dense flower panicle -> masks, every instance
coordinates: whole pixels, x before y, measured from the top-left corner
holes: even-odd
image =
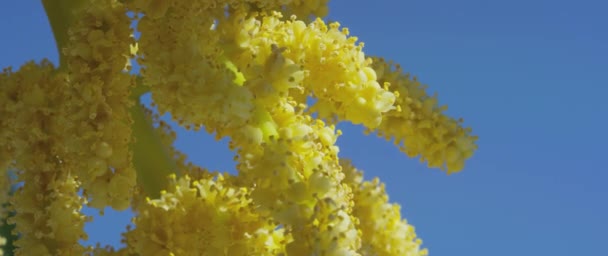
[[[319,18],[327,14],[327,0],[235,0],[153,1],[84,0],[75,6],[58,69],[47,61],[26,63],[17,72],[6,68],[0,76],[0,170],[14,170],[16,178],[10,181],[6,172],[0,175],[0,203],[6,202],[10,185],[21,184],[8,201],[16,214],[9,222],[17,224],[17,255],[392,255],[427,256],[411,225],[401,218],[400,206],[389,203],[383,184],[377,179],[363,182],[361,173],[348,162],[339,160],[336,142],[341,132],[334,127],[338,122],[347,121],[361,125],[396,144],[409,156],[419,156],[431,166],[447,169],[448,173],[458,171],[476,148],[470,129],[443,114],[445,107],[438,107],[436,97],[428,97],[423,86],[383,60],[365,57],[361,44],[336,22],[328,24]],[[183,127],[197,130],[203,128],[221,138],[228,137],[230,149],[235,150],[238,175],[220,174],[187,162],[186,156],[172,146],[177,134],[158,115],[136,103],[140,95],[149,91],[160,114],[168,113]],[[106,205],[120,210],[130,207],[136,214],[133,226],[124,235],[125,248],[82,247],[78,240],[87,238],[82,225],[91,219],[79,212],[84,203],[102,210]],[[142,70],[137,77],[129,74],[131,58],[136,58]],[[134,21],[141,36],[136,40],[130,27]],[[161,182],[163,173],[172,173],[166,184]],[[310,97],[317,100],[309,107]]]
[[[86,200],[78,195],[79,183],[74,177],[66,176],[59,180],[48,173],[43,173],[38,176],[40,180],[35,180],[28,186],[24,185],[13,198],[12,202],[15,206],[16,216],[9,220],[17,225],[16,230],[21,231],[21,234],[32,232],[27,238],[21,237],[14,244],[20,248],[16,251],[16,255],[82,255],[86,249],[77,242],[82,239],[88,239],[83,230],[85,222],[90,221],[88,217],[84,216],[80,211]],[[26,202],[27,204],[16,204],[17,201]],[[43,195],[39,193],[46,190],[48,194]]]
[[[213,8],[205,1],[178,2],[174,1],[167,4],[167,16],[145,16],[139,21],[137,29],[142,33],[138,43],[140,51],[138,61],[141,65],[145,84],[150,87],[153,100],[161,113],[170,112],[173,118],[185,127],[198,128],[205,126],[225,136],[235,127],[243,126],[245,117],[252,109],[250,103],[252,96],[247,90],[233,83],[234,75],[224,64],[221,60],[221,49],[218,44],[219,34],[210,29],[214,22],[214,13],[224,9],[218,6]],[[136,9],[148,14],[150,6],[135,6]]]
[[[89,205],[101,209],[107,205],[123,210],[129,206],[129,195],[135,184],[136,175],[132,163],[132,154],[130,150],[132,121],[129,110],[134,103],[130,96],[134,82],[132,77],[124,70],[126,61],[130,58],[130,47],[136,41],[131,37],[130,20],[125,14],[127,9],[116,1],[108,0],[96,0],[78,12],[78,20],[69,31],[69,43],[63,51],[67,60],[67,65],[73,98],[68,101],[76,112],[71,114],[74,126],[71,130],[72,140],[65,142],[71,152],[67,155],[77,166],[79,179],[83,182],[84,193],[91,199]]]
[[[338,149],[335,144],[338,133],[333,126],[327,126],[322,120],[315,120],[309,115],[303,112],[303,103],[299,103],[290,96],[290,90],[301,88],[305,74],[293,61],[285,57],[283,50],[270,39],[264,42],[260,39],[259,46],[242,49],[234,63],[243,79],[242,87],[250,91],[254,97],[252,101],[253,109],[245,127],[231,136],[231,143],[238,153],[238,168],[243,180],[254,187],[252,194],[254,202],[260,205],[261,212],[266,212],[285,227],[295,240],[287,246],[287,253],[291,255],[307,255],[311,254],[332,255],[355,255],[360,243],[353,217],[349,214],[352,204],[348,187],[341,184],[342,177],[337,158]],[[281,23],[275,14],[265,21],[272,23]],[[221,23],[217,30],[223,30]],[[245,61],[248,56],[254,57]]]
[[[55,69],[47,60],[37,64],[30,62],[22,66],[19,71],[13,72],[9,69],[5,70],[0,77],[0,115],[4,117],[0,123],[0,145],[13,161],[10,168],[16,170],[16,182],[24,182],[10,199],[11,208],[16,214],[8,222],[17,224],[16,230],[21,236],[15,243],[18,248],[15,253],[21,255],[83,254],[84,248],[78,244],[79,239],[87,237],[82,229],[86,218],[78,211],[87,200],[77,195],[79,184],[70,173],[77,172],[73,163],[65,160],[66,142],[71,137],[66,126],[71,123],[66,103],[70,100],[70,88],[65,75],[54,74]]]
[[[397,92],[398,96],[395,104],[397,108],[383,114],[382,124],[377,129],[378,135],[388,140],[393,139],[398,146],[410,157],[421,156],[421,160],[428,162],[429,167],[438,167],[444,169],[449,173],[460,171],[464,166],[465,160],[472,156],[477,147],[474,143],[478,137],[471,135],[471,129],[461,127],[462,120],[455,120],[442,113],[448,108],[444,106],[438,106],[437,96],[430,97],[425,93],[425,87],[415,79],[410,79],[409,75],[404,75],[400,66],[385,62],[382,58],[376,58],[373,65],[380,83],[388,83],[390,89]]]
[[[257,214],[249,196],[248,189],[233,186],[224,182],[223,175],[215,178],[193,181],[187,176],[177,179],[174,175],[171,179],[169,190],[163,193],[159,199],[149,199],[139,209],[139,214],[134,220],[135,228],[126,233],[126,240],[131,247],[130,252],[142,255],[278,255],[284,252],[284,248],[288,238],[284,233],[282,229],[278,229],[274,221],[262,217]]]
[[[253,201],[261,206],[260,211],[269,214],[273,219],[286,226],[288,232],[292,234],[294,241],[286,246],[288,255],[308,255],[316,253],[322,255],[353,255],[360,243],[354,224],[355,220],[349,213],[351,205],[350,190],[341,183],[343,176],[337,163],[337,148],[333,144],[336,134],[332,127],[327,127],[321,120],[314,120],[308,116],[300,115],[287,122],[279,124],[280,129],[277,135],[260,144],[243,144],[239,151],[239,174],[254,187],[252,194]]]
[[[409,225],[405,219],[401,219],[400,206],[396,204],[392,204],[388,202],[388,196],[384,188],[384,184],[380,182],[378,178],[375,178],[371,181],[363,181],[363,173],[352,166],[351,162],[346,160],[340,160],[345,176],[344,182],[353,190],[353,195],[354,206],[352,214],[357,217],[359,221],[358,228],[361,232],[362,239],[363,243],[359,252],[363,255],[376,255],[380,256],[387,255],[420,256],[428,255],[428,250],[419,248],[422,242],[416,235],[413,226]]]
[[[48,62],[25,64],[16,74],[7,69],[2,76],[2,92],[0,101],[2,116],[12,117],[1,122],[0,136],[3,151],[9,153],[14,161],[18,182],[23,182],[23,186],[17,190],[10,203],[17,213],[10,221],[17,224],[16,230],[22,237],[16,242],[17,254],[30,255],[65,255],[83,254],[84,248],[77,242],[82,238],[86,238],[82,228],[87,219],[78,211],[87,201],[76,193],[82,187],[86,196],[92,199],[90,205],[101,207],[108,205],[121,209],[128,208],[130,191],[135,183],[135,174],[132,169],[129,149],[131,124],[128,116],[130,85],[130,76],[123,72],[129,48],[129,22],[124,14],[125,10],[111,1],[97,1],[96,4],[79,11],[81,17],[71,30],[69,38],[69,46],[64,53],[68,66],[58,70]]]
[[[157,81],[145,77],[145,81],[152,87],[152,95],[161,110],[165,107],[179,119],[184,116],[196,125],[203,125],[214,128],[219,136],[232,135],[232,145],[240,149],[240,157],[249,158],[239,169],[244,177],[256,186],[254,190],[254,201],[269,211],[270,215],[286,226],[294,237],[294,242],[287,247],[290,254],[306,254],[326,251],[327,255],[344,255],[342,250],[355,250],[359,243],[352,219],[348,213],[349,198],[338,196],[348,194],[340,185],[340,178],[330,176],[317,178],[321,188],[310,185],[309,177],[316,165],[321,165],[325,157],[334,158],[335,165],[324,168],[333,176],[337,175],[337,149],[332,156],[320,154],[310,156],[302,155],[304,159],[294,159],[314,146],[310,141],[316,135],[310,126],[311,118],[294,123],[293,107],[285,98],[288,88],[283,88],[284,95],[268,91],[263,87],[282,86],[295,71],[290,65],[283,66],[281,53],[270,44],[265,45],[268,50],[268,55],[261,54],[258,62],[252,62],[247,70],[243,69],[244,82],[242,86],[235,81],[234,74],[220,61],[222,56],[216,55],[206,61],[217,63],[200,63],[202,55],[190,46],[167,46],[143,37],[147,34],[152,39],[159,25],[166,29],[165,33],[183,34],[168,23],[176,21],[143,17],[138,27],[142,34],[139,45],[143,55],[144,76],[159,64],[175,63],[169,66],[183,66],[184,70],[171,72],[187,75],[175,78],[173,86],[179,88],[172,90],[179,92],[159,91],[172,87],[165,81],[171,74],[159,75]],[[165,47],[162,52],[172,51],[171,59],[154,60],[145,53],[146,46]],[[322,198],[333,188],[338,191],[326,200],[334,203],[314,208],[322,203],[315,196]],[[269,180],[265,174],[270,170],[279,170],[290,168],[274,179]],[[322,133],[321,138],[328,148],[334,148],[335,139]],[[293,152],[294,156],[281,157],[274,152],[279,149]],[[172,5],[170,10],[174,12],[189,11],[189,7]],[[322,223],[307,223],[314,213]],[[197,33],[214,34],[215,30],[209,29]],[[238,92],[244,97],[225,95],[231,92]],[[290,199],[292,193],[303,198]],[[290,158],[300,163],[288,163]],[[178,63],[172,60],[181,55]],[[284,155],[289,152],[284,151],[276,153]],[[287,193],[283,198],[273,198]],[[202,110],[193,114],[192,109]],[[217,30],[223,30],[221,22]],[[275,73],[276,69],[287,71]],[[190,15],[179,15],[179,19]],[[183,111],[188,111],[188,115],[182,115]],[[217,73],[220,79],[213,79]],[[293,80],[292,85],[301,82]],[[199,84],[207,80],[209,84]],[[197,79],[189,80],[190,75]],[[199,62],[193,64],[190,59]],[[307,163],[304,169],[301,163]],[[264,76],[259,78],[260,71]],[[323,244],[314,241],[328,242]],[[333,228],[333,232],[326,232]]]
[[[218,133],[219,138],[235,133],[234,128],[244,126],[253,110],[251,103],[253,96],[251,92],[239,86],[234,71],[229,68],[232,60],[227,59],[234,48],[228,41],[233,42],[234,38],[226,37],[225,33],[234,34],[224,28],[235,29],[231,24],[245,17],[252,7],[261,10],[281,10],[282,5],[285,12],[314,13],[322,14],[324,8],[321,1],[229,1],[221,4],[217,1],[200,1],[184,2],[169,1],[147,2],[135,1],[132,5],[132,9],[145,14],[138,23],[138,30],[142,33],[138,43],[140,51],[138,60],[142,67],[145,84],[151,87],[152,96],[161,113],[170,112],[179,123],[186,127],[199,128],[203,126]],[[224,4],[230,7],[226,18]]]
[[[249,68],[254,63],[259,63],[277,57],[274,66],[267,66],[272,76],[268,78],[275,80],[272,88],[267,88],[268,93],[282,96],[288,94],[300,103],[306,104],[308,94],[312,94],[318,101],[311,107],[311,111],[318,113],[320,117],[334,123],[341,119],[374,128],[380,124],[383,113],[391,109],[395,98],[394,94],[381,87],[371,66],[371,61],[366,58],[362,51],[363,44],[356,44],[357,37],[348,37],[348,30],[339,28],[339,23],[325,24],[320,18],[309,24],[294,19],[284,20],[278,12],[258,19],[254,17],[239,22],[241,27],[233,32],[233,43],[242,50],[233,56],[234,63],[246,77],[258,77],[261,71]],[[276,54],[277,50],[272,49],[280,49],[281,55]],[[276,77],[281,77],[284,81],[277,81]],[[218,29],[223,28],[221,23]],[[276,68],[285,67],[281,70]]]

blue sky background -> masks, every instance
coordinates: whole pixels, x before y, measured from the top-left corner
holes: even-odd
[[[479,137],[479,149],[461,173],[448,176],[400,153],[392,144],[375,137],[363,135],[360,127],[341,125],[344,134],[339,140],[342,157],[350,158],[358,168],[365,170],[368,178],[379,176],[386,184],[391,200],[402,205],[404,215],[415,227],[432,255],[502,256],[513,255],[608,255],[605,244],[608,240],[608,168],[606,164],[608,140],[608,44],[608,3],[600,0],[558,1],[522,0],[500,1],[460,0],[350,1],[333,1],[328,19],[339,21],[364,42],[367,55],[377,55],[394,60],[429,86],[430,93],[438,92],[441,103],[449,105],[448,114],[463,118]],[[28,60],[57,59],[53,38],[39,1],[5,1],[0,9],[0,67],[18,66]],[[234,170],[233,156],[224,143],[216,143],[209,135],[178,130],[177,147],[190,154],[192,161],[211,169]],[[118,244],[120,232],[129,221],[129,214],[108,212],[87,226],[91,243]]]

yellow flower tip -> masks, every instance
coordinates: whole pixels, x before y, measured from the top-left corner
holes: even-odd
[[[233,80],[233,82],[237,85],[241,86],[245,83],[246,79],[243,73],[241,73],[233,62],[228,59],[224,59],[224,64],[235,76]]]
[[[398,98],[400,97],[400,92],[398,91],[393,91],[393,93],[397,99]]]
[[[329,24],[329,28],[332,29],[340,29],[338,28],[342,25],[338,22],[333,22]]]
[[[130,44],[129,47],[130,51],[128,52],[130,52],[130,56],[128,57],[135,57],[137,55],[139,48],[139,46],[137,42]]]
[[[169,180],[174,181],[177,179],[177,175],[174,173],[169,173],[171,174],[167,174],[169,175],[167,176]]]
[[[427,248],[423,248],[425,249],[422,249],[419,253],[420,256],[428,256],[429,254],[429,252]]]
[[[349,29],[345,27],[343,28],[342,29],[342,33],[345,35],[349,35],[350,33]]]

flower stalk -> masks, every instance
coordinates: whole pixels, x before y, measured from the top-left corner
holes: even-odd
[[[131,115],[133,119],[133,123],[132,128],[135,141],[132,145],[133,157],[133,163],[137,173],[137,180],[148,197],[155,198],[159,196],[162,189],[166,188],[168,175],[176,172],[176,166],[174,161],[167,150],[163,145],[158,135],[153,126],[152,119],[145,113],[145,109],[141,104],[137,104],[131,107]]]
[[[66,61],[62,48],[66,46],[68,41],[68,29],[73,24],[76,19],[74,11],[86,4],[87,0],[42,0],[43,5],[47,15],[56,43],[59,55],[60,67],[65,67]]]

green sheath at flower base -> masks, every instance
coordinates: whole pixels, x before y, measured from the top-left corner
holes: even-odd
[[[153,126],[150,118],[146,114],[143,106],[139,105],[134,105],[131,110],[131,114],[134,122],[132,127],[135,140],[132,146],[133,156],[133,163],[137,172],[138,182],[143,188],[147,197],[156,198],[160,195],[160,191],[166,187],[167,176],[175,171],[176,166],[173,160],[165,149],[160,139]]]
[[[75,20],[74,11],[85,4],[86,4],[86,0],[42,0],[43,5],[50,23],[59,52],[60,60],[60,67],[65,67],[65,59],[63,56],[62,49],[66,44],[68,40],[68,29]]]

